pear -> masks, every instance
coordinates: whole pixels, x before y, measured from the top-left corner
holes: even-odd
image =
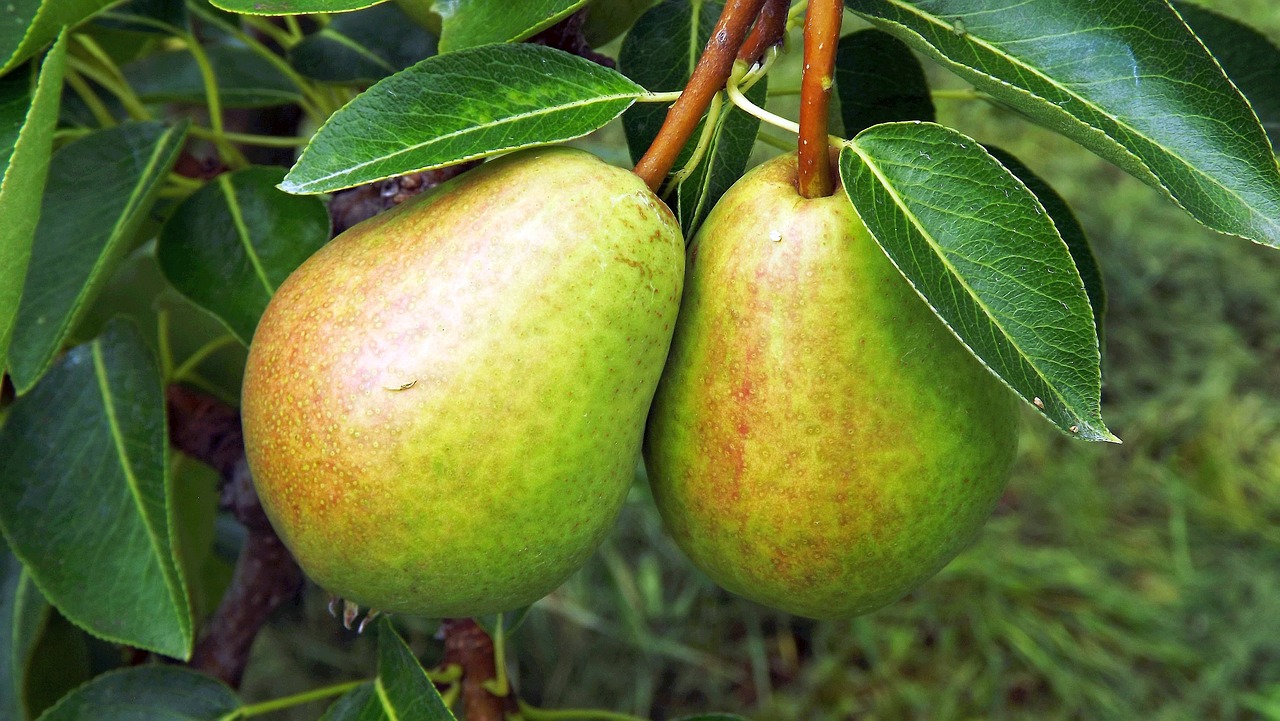
[[[694,563],[725,589],[771,607],[814,618],[846,617],[876,609],[899,598],[939,570],[974,537],[1005,485],[1016,446],[1016,399],[943,325],[877,246],[841,190],[827,198],[803,199],[796,190],[796,158],[792,154],[771,160],[746,174],[720,199],[688,249],[684,298],[671,352],[649,419],[645,455],[655,501],[670,533]]]
[[[635,475],[646,415],[668,350],[681,295],[684,244],[675,218],[635,175],[576,149],[543,148],[514,153],[486,164],[340,235],[297,269],[275,293],[251,343],[243,389],[243,424],[248,462],[268,518],[308,575],[331,593],[376,610],[439,617],[475,616],[527,605],[555,588],[587,559],[611,525]]]

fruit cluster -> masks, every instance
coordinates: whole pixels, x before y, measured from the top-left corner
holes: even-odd
[[[1016,439],[1015,397],[951,335],[878,248],[843,194],[806,200],[797,193],[795,156],[782,156],[749,172],[723,197],[687,247],[669,210],[636,176],[574,149],[543,148],[508,154],[342,234],[300,267],[276,293],[253,339],[244,383],[243,418],[248,456],[264,506],[284,541],[316,583],[345,599],[380,610],[438,617],[478,616],[528,604],[554,589],[585,561],[615,520],[642,451],[659,509],[672,535],[697,566],[730,591],[797,614],[832,618],[864,612],[894,601],[938,570],[969,542],[993,507],[1008,474]]]

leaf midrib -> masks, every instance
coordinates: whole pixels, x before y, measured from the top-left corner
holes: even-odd
[[[223,174],[217,177],[218,184],[228,208],[239,240],[252,266],[257,277],[270,297],[274,295],[275,290],[269,279],[253,244],[249,229],[244,221],[240,206],[236,197],[234,187],[227,175]]]

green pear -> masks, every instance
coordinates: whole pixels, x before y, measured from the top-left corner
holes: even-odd
[[[943,325],[881,251],[841,190],[831,197],[804,200],[797,192],[794,155],[774,159],[744,175],[718,202],[689,247],[681,313],[668,362],[650,415],[645,452],[653,494],[669,531],[693,562],[724,588],[766,605],[814,618],[848,617],[895,601],[936,572],[969,543],[994,506],[1007,479],[1016,444],[1016,399]]]
[[[611,526],[634,476],[647,412],[669,347],[681,295],[684,244],[673,215],[636,176],[576,149],[543,148],[506,155],[347,231],[310,258],[281,285],[262,318],[251,346],[243,388],[243,418],[247,455],[261,501],[279,535],[314,582],[347,600],[380,610],[440,617],[476,616],[526,605],[554,589],[585,561]]]

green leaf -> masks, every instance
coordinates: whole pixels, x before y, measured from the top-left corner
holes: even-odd
[[[362,9],[378,4],[384,0],[210,0],[211,4],[220,9],[238,14],[261,15],[286,15],[324,13],[338,13]]]
[[[39,721],[140,721],[144,719],[160,721],[217,721],[228,718],[240,705],[238,698],[228,687],[207,675],[172,666],[153,665],[132,668],[103,674],[65,697],[41,717]]]
[[[845,131],[850,137],[867,128],[880,123],[917,120],[931,122],[937,117],[922,66],[908,46],[887,33],[871,29],[856,32],[840,39],[837,52],[835,72],[836,90]]]
[[[1216,230],[1280,248],[1280,169],[1267,138],[1249,105],[1165,0],[1057,0],[1053,2],[946,0],[846,0],[846,5],[971,82],[977,88],[1041,124],[1072,139],[1151,185],[1163,189],[1198,221]]]
[[[683,90],[714,28],[723,7],[721,2],[694,2],[690,0],[666,0],[643,14],[623,40],[618,61],[619,71],[653,93]],[[633,163],[641,158],[658,133],[669,108],[664,104],[640,103],[628,110],[623,117],[623,126]]]
[[[193,629],[181,571],[175,556],[167,480],[168,454],[165,400],[157,364],[132,323],[112,321],[101,338],[69,351],[34,390],[15,403],[0,436],[0,523],[14,553],[24,562],[39,589],[66,617],[99,637],[180,658],[190,656]]]
[[[1280,149],[1280,49],[1264,35],[1249,26],[1191,3],[1175,2],[1174,7],[1222,67],[1226,74],[1249,101],[1269,136],[1274,149]]]
[[[758,118],[725,101],[712,132],[711,142],[701,160],[690,175],[678,186],[676,207],[684,238],[692,238],[703,220],[720,198],[744,172],[753,150],[760,123]],[[745,93],[746,97],[761,107],[765,104],[767,93],[767,78],[762,78]],[[706,123],[705,117],[690,142],[682,152],[674,167],[678,170],[686,165]]]
[[[365,10],[337,15],[328,25],[289,50],[289,62],[301,75],[324,82],[355,84],[370,84],[435,54],[437,49],[437,38],[415,23],[395,3],[386,3]]]
[[[219,96],[225,107],[262,107],[295,103],[301,100],[301,92],[287,76],[269,62],[247,48],[236,44],[207,45],[205,49],[218,84]],[[207,100],[203,77],[193,56],[184,49],[149,54],[124,66],[122,72],[141,99],[147,102],[182,102],[202,104]]]
[[[180,453],[174,453],[171,465],[171,495],[175,521],[176,554],[180,561],[190,600],[193,618],[201,619],[213,612],[220,597],[211,595],[206,583],[206,572],[212,556],[220,498],[219,491],[221,476],[213,468]]]
[[[74,26],[111,4],[114,0],[12,0],[4,5],[0,17],[0,74],[6,74],[20,63],[31,57],[59,36],[65,26]]]
[[[20,721],[28,717],[24,696],[27,670],[33,651],[48,618],[49,606],[18,559],[9,552],[6,546],[0,543],[0,625],[0,678],[0,717]]]
[[[532,608],[532,604],[500,614],[492,614],[474,618],[477,624],[481,626],[491,637],[496,635],[498,620],[502,620],[503,633],[509,635],[517,630],[523,624]]]
[[[271,296],[288,275],[329,240],[330,218],[320,198],[285,194],[275,186],[283,180],[284,168],[260,166],[220,175],[185,200],[167,220],[159,238],[156,255],[167,279],[182,294],[220,319],[247,347]]]
[[[329,192],[407,173],[434,168],[533,145],[552,143],[579,137],[597,129],[626,109],[644,90],[615,71],[559,50],[528,44],[487,46],[429,58],[372,86],[333,116],[320,128],[280,187],[287,192],[304,194]]]
[[[882,124],[861,132],[840,154],[840,173],[846,194],[882,249],[944,322],[986,366],[1062,430],[1087,440],[1117,440],[1104,425],[1100,413],[1100,359],[1092,312],[1082,282],[1068,250],[1049,217],[1029,189],[971,138],[939,125],[917,122]]]
[[[326,711],[321,721],[456,721],[454,717],[412,653],[395,631],[393,626],[384,618],[378,624],[378,677],[371,683],[363,684],[341,698]]]
[[[588,0],[522,0],[515,2],[508,0],[436,0],[432,9],[442,17],[440,52],[451,52],[492,43],[512,42],[525,39],[554,24],[586,4]]]
[[[181,149],[187,123],[173,127],[151,122],[125,124],[78,139],[57,151],[52,160],[10,352],[10,373],[19,394],[28,392],[45,371],[86,306],[109,276],[109,272],[125,249],[124,243],[144,221],[156,194]]]
[[[1001,164],[1028,187],[1041,203],[1066,244],[1081,278],[1092,308],[1099,341],[1099,348],[1103,346],[1103,333],[1107,302],[1102,273],[1084,229],[1065,200],[1045,181],[1014,156],[998,148],[984,146]]]
[[[630,29],[639,17],[642,14],[655,4],[656,0],[590,0],[583,27],[583,35],[590,46],[594,48],[601,47]]]
[[[189,17],[186,3],[172,0],[128,0],[112,6],[111,10],[104,13],[95,21],[96,25],[124,31],[149,34],[169,34],[173,32],[183,32],[189,29]]]
[[[46,56],[33,90],[24,72],[0,80],[0,217],[6,220],[0,224],[0,371],[7,367],[8,354],[29,260],[52,151],[53,134],[57,120],[66,52],[66,41],[63,35]]]
[[[683,717],[675,721],[750,721],[744,717],[733,714],[715,713],[710,714],[701,714],[693,716]]]

